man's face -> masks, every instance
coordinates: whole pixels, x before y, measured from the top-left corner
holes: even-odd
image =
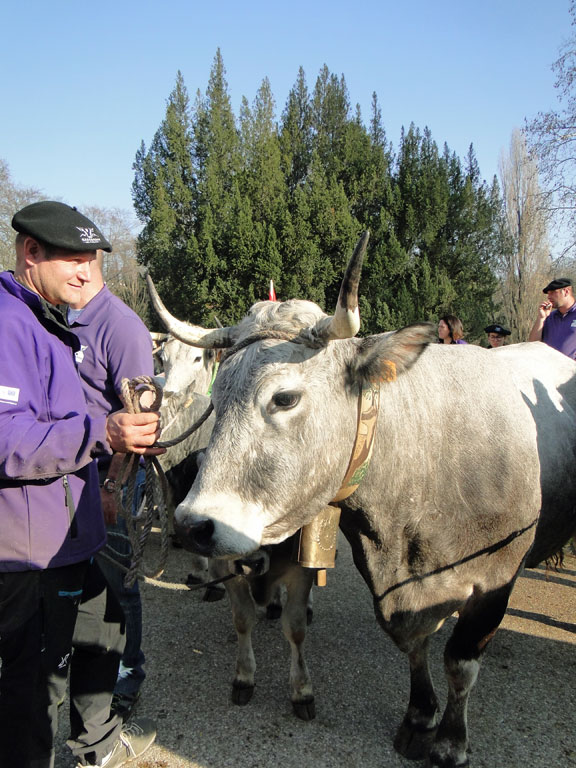
[[[34,290],[52,304],[65,304],[78,302],[81,293],[82,286],[91,279],[91,263],[96,259],[96,252],[72,252],[64,250],[53,252],[48,259],[43,246],[34,241],[36,247],[31,246],[29,250],[33,261],[29,274],[31,283]]]
[[[488,334],[488,340],[490,347],[494,348],[502,346],[504,342],[504,336],[497,333],[492,333],[492,332]]]
[[[551,303],[554,309],[559,309],[563,307],[569,300],[570,292],[568,288],[559,288],[561,289],[552,290],[547,292],[548,299]]]

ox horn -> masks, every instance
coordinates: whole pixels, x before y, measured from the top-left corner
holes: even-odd
[[[350,338],[356,335],[360,328],[360,318],[358,306],[358,290],[362,264],[369,238],[369,232],[365,231],[361,236],[349,261],[341,285],[335,313],[333,316],[323,321],[324,327],[316,329],[320,336],[329,340]]]
[[[148,289],[153,306],[162,321],[170,333],[185,343],[202,348],[226,348],[234,345],[234,341],[230,328],[206,329],[202,327],[192,325],[174,318],[168,311],[160,299],[150,275],[146,273],[146,278]]]

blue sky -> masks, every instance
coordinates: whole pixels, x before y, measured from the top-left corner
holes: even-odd
[[[40,188],[46,198],[57,198],[74,205],[131,209],[132,162],[142,139],[148,146],[165,113],[166,101],[180,69],[190,95],[205,90],[217,48],[221,48],[232,106],[237,116],[243,95],[251,104],[264,77],[270,80],[279,118],[301,65],[311,90],[322,65],[346,80],[352,105],[360,104],[364,121],[369,121],[372,92],[377,92],[388,137],[397,148],[401,126],[429,127],[436,142],[464,156],[473,143],[484,179],[498,172],[500,152],[508,148],[512,129],[523,126],[525,118],[558,106],[551,65],[570,32],[569,0],[392,0],[292,0],[288,2],[221,0],[212,4],[207,0],[101,0],[92,3],[85,0],[25,0],[3,5],[0,56],[0,157],[8,163],[15,184]]]

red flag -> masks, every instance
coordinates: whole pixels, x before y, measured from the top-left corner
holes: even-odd
[[[272,301],[277,301],[276,295],[274,287],[273,282],[274,281],[270,280],[269,295],[269,300]]]

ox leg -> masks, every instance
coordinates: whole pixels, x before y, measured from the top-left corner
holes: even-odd
[[[225,587],[221,584],[214,584],[206,587],[202,599],[203,602],[217,602],[224,598],[225,594]],[[206,561],[206,572],[208,581],[212,581],[220,577],[220,573],[218,569],[213,566],[213,560],[204,558]]]
[[[275,620],[281,617],[282,611],[282,597],[281,586],[277,585],[269,602],[266,607],[266,617],[270,620]],[[307,624],[310,625],[313,620],[313,592],[311,589],[307,601],[307,607],[306,611],[307,615]]]
[[[296,716],[303,720],[308,721],[315,718],[315,705],[312,684],[304,656],[303,649],[306,633],[308,600],[314,577],[314,570],[299,567],[293,569],[286,579],[287,594],[285,607],[282,613],[282,627],[285,636],[290,645],[291,651],[290,683],[292,707]]]
[[[505,613],[513,582],[499,589],[483,594],[476,594],[465,608],[460,613],[460,617],[446,646],[444,654],[444,662],[448,685],[448,695],[446,708],[438,729],[430,752],[429,759],[431,765],[443,768],[461,768],[469,764],[468,757],[467,705],[470,693],[477,679],[481,656],[488,643],[494,635]]]
[[[394,742],[394,747],[400,754],[408,759],[417,760],[424,759],[428,754],[437,728],[438,712],[438,702],[431,679],[428,654],[429,638],[425,637],[418,643],[408,655],[410,667],[410,695],[408,708],[402,723],[397,731]]]
[[[307,603],[306,613],[307,621],[307,625],[311,624],[313,620],[313,589],[311,588],[308,596]]]
[[[282,594],[281,585],[277,584],[274,589],[271,597],[266,606],[266,617],[270,620],[276,620],[280,618],[282,614]]]
[[[256,607],[251,594],[248,581],[243,577],[239,577],[226,582],[225,588],[229,598],[234,626],[236,631],[238,642],[235,677],[233,681],[231,698],[233,703],[239,705],[246,705],[251,699],[254,693],[256,664],[252,644],[252,631],[256,621]]]

